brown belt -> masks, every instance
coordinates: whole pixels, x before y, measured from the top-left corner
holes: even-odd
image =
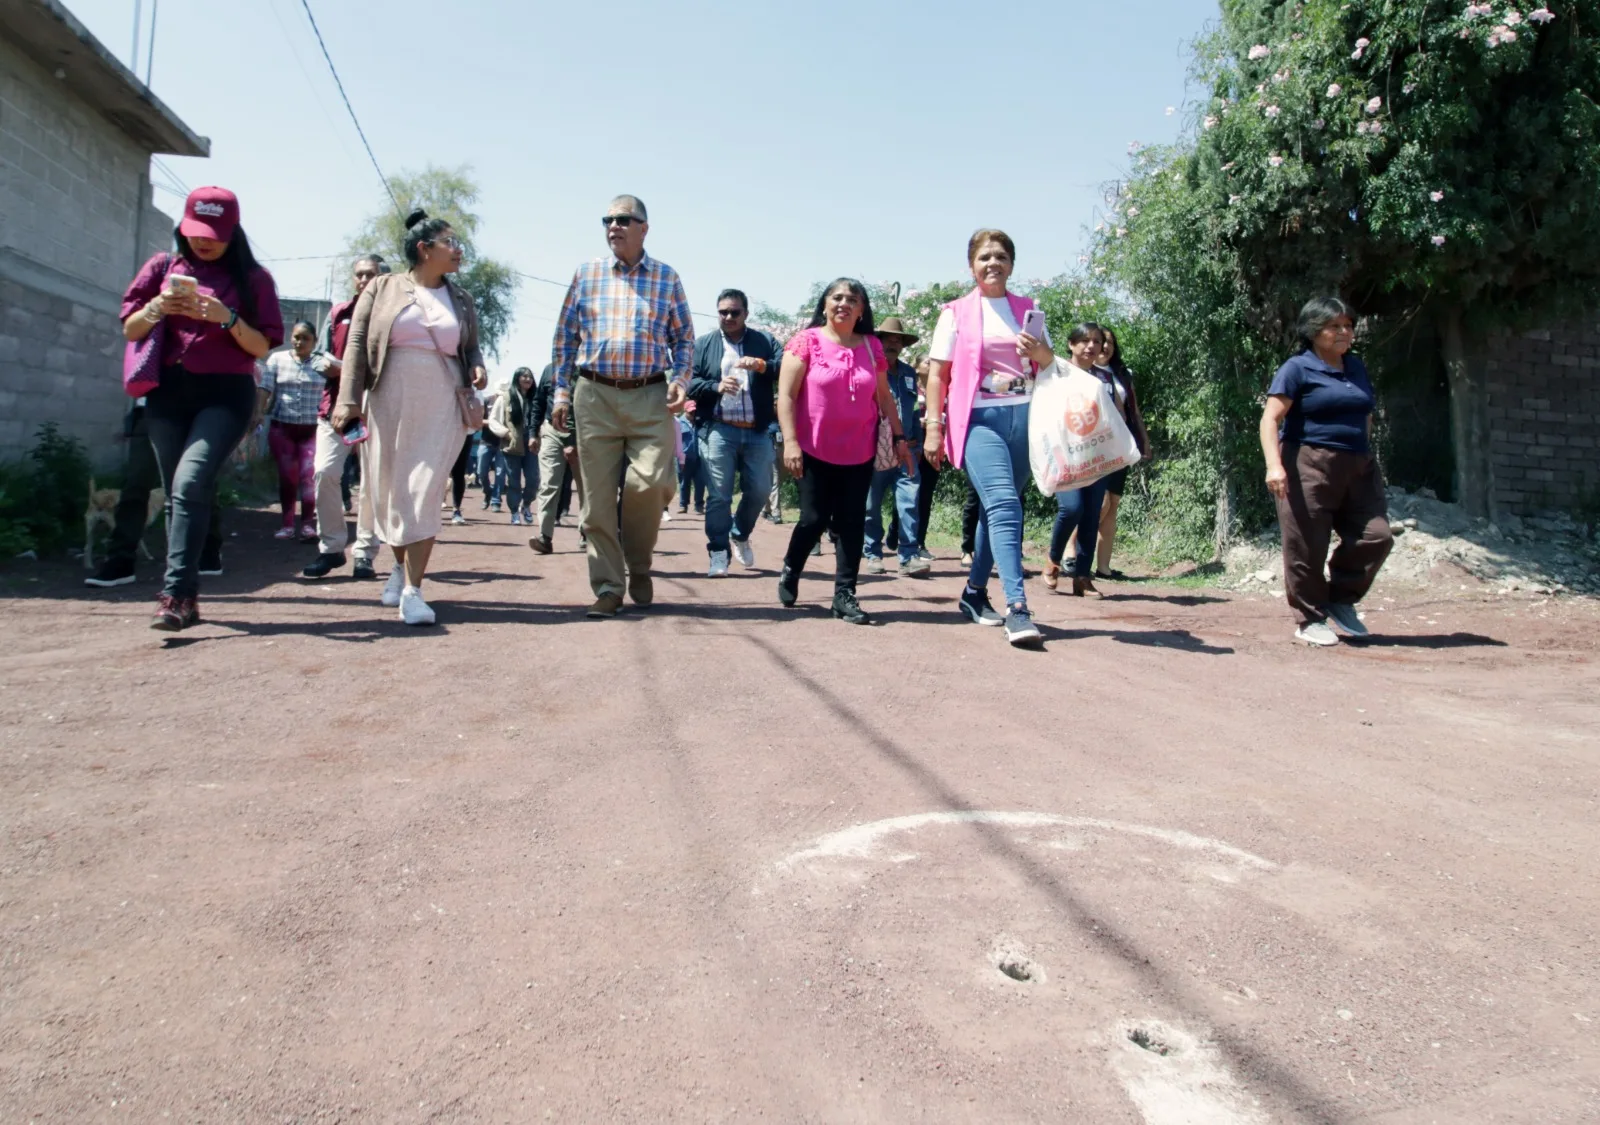
[[[587,368],[579,367],[576,373],[581,377],[603,385],[623,390],[634,389],[666,381],[666,373],[658,373],[642,378],[625,378],[621,379],[609,377]]]

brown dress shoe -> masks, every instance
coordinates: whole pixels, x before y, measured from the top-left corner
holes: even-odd
[[[1057,590],[1059,578],[1061,573],[1059,564],[1052,562],[1047,562],[1043,575],[1044,586],[1053,591]]]
[[[1091,578],[1085,577],[1073,577],[1073,596],[1099,599],[1103,596],[1096,588]]]
[[[649,573],[631,575],[629,581],[629,595],[635,604],[640,607],[647,607],[653,603],[653,581]]]
[[[623,600],[620,595],[612,593],[605,593],[600,595],[587,611],[586,616],[591,619],[606,619],[615,618],[621,610],[623,605]]]
[[[553,545],[550,538],[542,536],[531,536],[528,541],[529,547],[536,553],[546,555],[552,553]]]

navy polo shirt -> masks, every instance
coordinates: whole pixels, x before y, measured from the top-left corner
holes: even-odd
[[[1276,373],[1269,389],[1269,395],[1290,397],[1291,405],[1280,430],[1280,441],[1364,454],[1370,452],[1366,421],[1375,407],[1375,396],[1363,362],[1353,354],[1345,354],[1343,371],[1330,367],[1308,349],[1283,364]]]

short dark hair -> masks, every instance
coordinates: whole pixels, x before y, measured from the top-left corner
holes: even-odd
[[[984,244],[991,241],[997,242],[1003,246],[1014,264],[1016,260],[1016,254],[1014,242],[1004,231],[993,228],[981,228],[973,233],[969,240],[968,249],[968,260],[970,266],[974,261],[977,253]]]
[[[381,254],[375,253],[368,253],[360,256],[352,262],[352,269],[364,263],[371,263],[379,273],[385,272],[386,263]]]
[[[407,230],[403,245],[405,255],[409,265],[416,266],[420,260],[419,246],[423,243],[431,243],[446,231],[451,230],[451,224],[443,218],[430,218],[425,210],[416,209],[406,217],[405,223]]]
[[[1353,325],[1356,319],[1355,310],[1341,298],[1333,296],[1311,298],[1301,309],[1297,321],[1297,333],[1302,350],[1313,350],[1315,336],[1331,321],[1340,317],[1348,318]]]
[[[290,332],[291,337],[295,331],[301,328],[305,328],[314,340],[318,333],[317,327],[308,320],[297,320],[291,325]]]
[[[648,222],[648,213],[644,202],[636,196],[628,194],[615,196],[612,200],[610,206],[614,207],[620,204],[626,204],[631,212],[641,221]]]
[[[1097,322],[1082,322],[1075,326],[1068,335],[1068,343],[1073,344],[1083,343],[1092,336],[1099,337],[1103,343],[1105,336],[1105,330]]]
[[[745,311],[749,312],[749,303],[745,293],[735,288],[727,288],[717,295],[716,302],[717,307],[725,300],[737,300]]]
[[[854,278],[840,277],[829,283],[823,290],[817,301],[814,312],[808,327],[813,328],[822,326],[826,321],[826,303],[828,295],[842,285],[846,287],[862,301],[862,311],[854,328],[857,333],[863,335],[875,335],[875,330],[869,296],[863,284]]]

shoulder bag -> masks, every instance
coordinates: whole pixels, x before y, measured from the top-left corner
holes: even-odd
[[[166,318],[158,319],[142,340],[126,342],[123,366],[123,383],[125,394],[139,399],[159,387],[165,337]],[[171,271],[174,259],[169,253],[162,268],[162,280],[158,295],[165,291],[166,277]]]
[[[484,425],[484,406],[482,401],[474,392],[466,366],[463,362],[461,368],[461,385],[455,388],[456,401],[463,426],[469,433],[481,430]],[[431,324],[424,323],[434,344],[436,353],[442,366],[449,375],[449,368],[439,341]]]

